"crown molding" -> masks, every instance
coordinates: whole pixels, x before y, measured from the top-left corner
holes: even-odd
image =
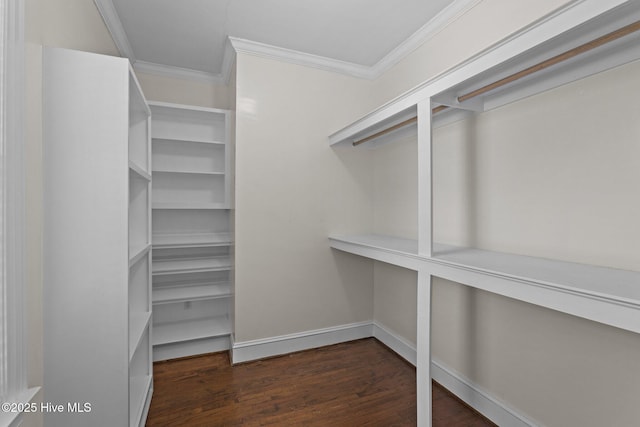
[[[174,78],[178,78],[211,83],[222,84],[228,84],[230,74],[235,58],[235,51],[228,39],[225,43],[225,47],[221,73],[217,74],[213,73],[144,61],[137,60],[112,0],[93,0],[121,56],[128,58],[136,71],[151,74]]]
[[[373,78],[371,67],[298,51],[249,40],[233,37],[228,37],[233,47],[238,52],[273,59],[323,70],[341,73],[356,77],[369,79]]]
[[[223,60],[222,62],[221,75],[224,84],[229,84],[230,77],[236,57],[236,51],[233,47],[231,41],[229,37],[225,41],[225,46]]]
[[[400,44],[371,67],[371,72],[373,78],[377,78],[390,69],[423,44],[441,31],[452,22],[479,4],[483,0],[455,0]]]
[[[136,61],[134,53],[114,5],[112,0],[93,0],[121,56],[128,58],[132,64]]]
[[[349,75],[355,77],[369,79],[376,79],[399,62],[429,39],[438,33],[453,21],[481,2],[483,0],[455,0],[408,38],[372,66],[362,65],[284,48],[254,41],[233,37],[228,37],[237,52],[269,58],[296,64]]]
[[[407,39],[372,66],[357,64],[258,42],[230,36],[226,39],[221,71],[219,74],[137,60],[136,59],[112,0],[94,0],[97,7],[121,55],[128,58],[136,71],[157,75],[220,84],[228,84],[230,74],[237,52],[273,59],[295,64],[372,80],[378,78],[429,39],[438,33],[450,23],[478,4],[482,0],[455,0]]]

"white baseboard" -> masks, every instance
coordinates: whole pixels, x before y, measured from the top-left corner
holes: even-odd
[[[431,368],[431,374],[433,379],[474,409],[499,426],[520,427],[531,427],[537,424],[518,413],[493,397],[471,381],[448,368],[442,362],[432,359]],[[373,327],[373,336],[406,360],[416,366],[416,351],[415,346],[393,332],[374,322]]]
[[[414,345],[403,338],[390,331],[377,323],[373,321],[373,336],[388,347],[410,363],[415,366],[417,362],[416,353],[416,349]]]
[[[539,425],[518,413],[493,397],[474,383],[447,368],[440,362],[432,359],[432,378],[467,404],[499,426],[520,427],[531,427]]]
[[[416,365],[416,350],[414,345],[383,326],[375,322],[361,322],[357,323],[256,340],[235,343],[231,337],[231,355],[232,363],[236,364],[299,351],[370,337],[374,337],[410,363]],[[473,382],[450,369],[440,361],[432,360],[432,378],[467,404],[499,426],[520,427],[532,427],[538,425],[521,415],[493,397]]]
[[[240,342],[233,342],[231,353],[232,363],[235,364],[310,349],[369,337],[373,336],[372,323],[368,321],[315,330],[314,330],[262,339]]]

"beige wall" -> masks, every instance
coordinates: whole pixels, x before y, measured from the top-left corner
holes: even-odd
[[[454,20],[377,80],[376,95],[383,103],[431,78],[461,63],[553,11],[570,2],[569,0],[537,0],[521,1],[499,0],[483,0]]]
[[[326,137],[345,120],[352,120],[374,106],[369,97],[371,82],[327,72],[243,54],[239,54],[237,60],[236,169],[236,228],[235,339],[239,342],[335,326],[373,319],[372,265],[369,260],[337,253],[329,249],[327,237],[330,232],[369,231],[372,224],[370,154],[341,148],[331,149]]]
[[[639,63],[634,64],[435,130],[435,239],[446,243],[471,244],[490,249],[637,270],[640,263],[637,247],[640,235],[636,219],[640,212],[636,186],[640,173],[633,163],[639,156],[640,127],[637,120],[640,104],[626,95],[638,90]],[[545,426],[568,426],[634,425],[637,421],[637,398],[640,394],[640,370],[636,369],[640,353],[640,339],[634,334],[441,280],[435,280],[433,294],[433,356],[522,414]],[[460,61],[522,25],[534,21],[563,2],[517,2],[519,10],[511,10],[517,26],[510,19],[492,18],[501,7],[516,7],[515,2],[486,1],[474,8],[475,22],[467,22],[470,12],[380,79],[381,90],[391,96]],[[415,141],[402,141],[397,147],[385,146],[374,152],[374,203],[381,213],[375,215],[374,225],[377,232],[405,236],[417,234],[405,224],[416,220],[405,208],[413,202],[403,198],[417,193],[417,175],[398,166],[414,164],[417,151]],[[391,266],[375,263],[375,321],[399,335],[415,343],[415,276]],[[429,45],[440,37],[449,40],[447,51]],[[480,26],[488,31],[471,31]],[[397,206],[396,215],[388,212]]]
[[[231,109],[230,102],[232,102],[230,85],[218,84],[161,76],[138,72],[135,72],[147,100],[154,101],[168,102],[181,104],[224,109]]]

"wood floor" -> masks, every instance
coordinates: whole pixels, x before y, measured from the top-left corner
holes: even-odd
[[[351,426],[414,426],[416,422],[416,405],[415,368],[376,340],[369,338],[230,367],[227,352],[154,363],[154,393],[147,423],[147,427],[176,426]],[[470,427],[494,425],[470,409],[437,384],[433,386],[433,426],[452,427],[461,426]]]

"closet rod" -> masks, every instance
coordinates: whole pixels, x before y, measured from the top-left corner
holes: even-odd
[[[386,134],[403,127],[417,121],[417,117],[413,117],[408,119],[376,133],[357,141],[354,141],[351,145],[356,146],[378,137]]]
[[[490,84],[484,86],[471,92],[462,95],[457,98],[458,102],[463,102],[475,97],[542,70],[611,42],[640,30],[640,20],[579,46],[515,73]],[[417,116],[409,119],[357,141],[353,141],[353,146],[356,146],[391,132],[397,129],[417,121]],[[432,115],[451,107],[445,105],[441,105],[432,109]]]
[[[579,55],[608,43],[640,30],[640,20],[577,47],[513,74],[490,84],[458,97],[458,102],[463,102],[470,99],[539,71]]]

